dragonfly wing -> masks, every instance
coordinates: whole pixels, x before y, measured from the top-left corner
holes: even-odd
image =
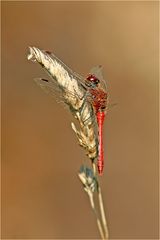
[[[29,60],[36,61],[44,68],[51,77],[51,80],[57,84],[59,88],[63,89],[63,91],[70,94],[72,93],[72,96],[75,95],[80,98],[84,98],[83,97],[86,91],[85,85],[83,83],[83,77],[82,77],[74,72],[59,59],[52,53],[33,47],[30,47],[30,54],[28,57]]]
[[[34,80],[38,86],[40,86],[44,91],[44,92],[48,94],[55,99],[57,103],[61,103],[66,108],[67,104],[66,106],[64,95],[63,97],[63,92],[58,86],[56,83],[55,81],[55,83],[49,79],[50,80],[41,78],[35,78]]]
[[[94,67],[90,70],[90,73],[94,75],[100,80],[104,79],[103,78],[102,71],[102,67],[103,69],[102,65],[98,65]]]

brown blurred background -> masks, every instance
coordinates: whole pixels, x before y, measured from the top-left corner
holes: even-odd
[[[25,238],[40,239],[54,239],[58,238],[67,239],[89,239],[99,238],[96,222],[90,207],[87,195],[84,192],[77,176],[77,171],[85,158],[85,152],[78,146],[76,137],[72,131],[70,125],[72,117],[63,107],[48,96],[34,83],[33,77],[47,77],[40,67],[27,61],[27,46],[33,46],[52,51],[67,64],[76,71],[85,76],[94,65],[103,64],[103,75],[107,82],[110,96],[110,103],[119,103],[116,107],[110,109],[106,120],[104,137],[105,145],[105,170],[101,181],[111,239],[158,239],[158,2],[2,2],[2,8],[2,166],[2,238],[21,239]]]

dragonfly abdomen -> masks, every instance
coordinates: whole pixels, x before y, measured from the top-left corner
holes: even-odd
[[[102,175],[104,166],[104,158],[103,143],[103,139],[102,132],[103,124],[105,116],[105,112],[104,111],[101,111],[97,112],[97,120],[99,132],[98,134],[99,138],[99,151],[97,165],[98,171],[100,175]]]

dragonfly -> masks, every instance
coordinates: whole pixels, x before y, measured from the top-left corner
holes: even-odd
[[[37,62],[48,72],[51,77],[51,80],[40,78],[35,80],[38,85],[42,88],[49,93],[53,95],[58,95],[62,102],[68,105],[75,118],[79,119],[80,125],[84,127],[83,131],[77,131],[73,123],[72,128],[76,133],[79,139],[80,145],[87,149],[89,156],[92,160],[96,158],[97,162],[97,167],[99,175],[102,175],[104,166],[103,134],[103,126],[105,117],[107,112],[108,100],[108,94],[107,87],[102,75],[102,66],[100,65],[91,69],[90,73],[84,77],[83,77],[72,70],[51,52],[49,51],[41,50],[35,47],[29,47],[30,52],[27,59]]]
[[[88,91],[93,105],[94,107],[97,120],[98,127],[99,147],[99,154],[97,162],[98,171],[100,175],[102,175],[104,166],[104,159],[103,140],[103,126],[106,113],[107,104],[108,100],[108,95],[105,82],[104,81],[102,86],[102,81],[103,79],[101,77],[101,83],[100,80],[96,75],[95,67],[93,72],[93,69],[92,69],[90,74],[86,77],[85,81],[85,85],[88,87],[87,91]],[[101,66],[98,66],[100,72],[101,69]],[[103,89],[102,87],[103,85]]]

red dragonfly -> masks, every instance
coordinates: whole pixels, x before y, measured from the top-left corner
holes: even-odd
[[[103,82],[103,89],[102,86],[102,79],[101,77],[101,82],[96,73],[96,69],[94,72],[92,68],[92,73],[91,73],[87,76],[85,80],[85,84],[88,88],[88,92],[89,92],[91,97],[93,106],[94,106],[95,112],[97,118],[98,128],[99,146],[99,154],[97,162],[97,166],[99,174],[102,175],[104,166],[104,160],[103,141],[102,133],[103,131],[103,125],[105,117],[107,104],[107,100],[108,95],[106,89],[106,85],[104,81]],[[98,66],[99,70],[101,70],[101,66]],[[101,84],[101,88],[100,86]]]
[[[72,100],[68,99],[73,96],[73,100],[76,95],[75,100],[77,97],[81,97],[84,99],[83,106],[85,101],[89,101],[93,107],[96,118],[96,122],[98,126],[98,143],[99,141],[98,150],[98,155],[97,166],[99,174],[102,175],[104,166],[103,138],[102,136],[104,120],[106,113],[108,98],[107,90],[106,85],[101,73],[102,67],[100,66],[93,68],[90,72],[85,78],[81,76],[74,72],[68,67],[52,53],[48,51],[42,51],[37,48],[33,47],[30,50],[30,55],[28,55],[28,59],[31,59],[40,63],[42,67],[44,67],[51,76],[54,81],[50,81],[45,79],[38,79],[37,83],[43,88],[48,91],[52,94],[53,92],[57,92],[57,88],[58,89],[63,91],[58,91],[58,94],[62,97],[61,93],[65,94],[65,98],[64,102]],[[88,114],[89,117],[94,119],[94,115]],[[84,112],[86,109],[84,106]]]

